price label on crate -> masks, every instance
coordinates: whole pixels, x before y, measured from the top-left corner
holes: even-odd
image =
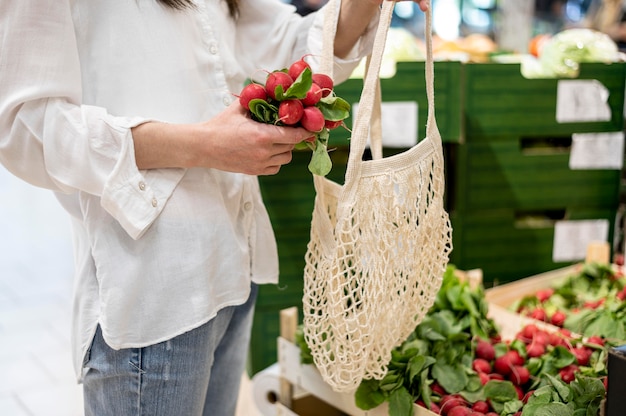
[[[414,101],[407,101],[387,102],[381,102],[382,143],[384,147],[393,148],[399,148],[412,147],[417,143],[418,137],[418,103]],[[359,106],[357,103],[352,104],[353,120],[355,120],[357,115]],[[368,148],[369,146],[369,138],[368,140]]]
[[[596,219],[594,220],[580,220],[558,221],[555,224],[553,247],[553,253],[552,257],[554,262],[564,262],[577,261],[585,259],[587,252],[587,248],[590,243],[598,241],[607,241],[609,233],[609,221],[602,219]]]
[[[556,121],[560,123],[593,122],[600,121],[611,121],[611,109],[608,103],[609,91],[603,84],[596,80],[580,80],[560,80],[557,85]]]
[[[623,166],[624,152],[624,132],[610,132],[606,133],[580,133],[572,135],[572,144],[569,162],[569,168],[573,170],[589,170],[594,169],[617,170],[621,170]]]

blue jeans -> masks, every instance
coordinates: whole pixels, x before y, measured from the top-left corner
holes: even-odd
[[[240,382],[245,366],[250,338],[254,306],[258,287],[253,284],[250,298],[245,304],[221,309],[215,318],[198,328],[164,342],[146,347],[112,350],[104,341],[99,326],[85,364],[83,386],[86,416],[234,416],[236,409]]]

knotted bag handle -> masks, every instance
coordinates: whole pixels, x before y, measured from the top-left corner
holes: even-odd
[[[343,188],[333,183],[338,194],[338,210],[350,209],[361,171],[363,153],[371,131],[371,144],[373,158],[382,158],[381,98],[379,74],[387,35],[396,1],[385,1],[382,7],[372,52],[368,57],[366,64],[366,73],[357,116],[354,121],[348,160]],[[436,123],[434,107],[434,68],[432,46],[432,8],[430,4],[425,14],[426,23],[425,28],[426,51],[425,74],[428,110],[425,142],[430,140],[436,151],[441,152],[441,138]],[[339,6],[339,0],[329,0],[325,8],[323,48],[319,72],[333,77],[334,51],[334,44]],[[325,203],[324,189],[328,189],[328,179],[317,175],[312,175],[320,204],[315,204],[315,208],[322,223],[317,229],[324,250],[329,253],[334,245],[333,226],[324,207]]]
[[[346,170],[345,191],[348,195],[352,192],[360,176],[363,154],[367,141],[373,111],[376,106],[376,91],[379,86],[379,75],[387,34],[390,24],[395,2],[385,1],[382,8],[380,20],[371,56],[371,61],[367,70],[357,116],[354,122],[350,147],[350,153]],[[438,150],[441,146],[441,139],[436,124],[434,108],[434,66],[432,52],[432,19],[431,6],[426,13],[425,35],[426,39],[426,61],[425,68],[426,88],[428,103],[428,114],[426,132],[426,139],[433,141]]]

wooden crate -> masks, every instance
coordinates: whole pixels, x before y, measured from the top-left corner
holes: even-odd
[[[485,297],[491,308],[493,306],[506,309],[510,308],[515,302],[528,295],[535,294],[538,290],[550,288],[561,283],[574,274],[582,267],[583,263],[577,263],[572,265],[531,276],[512,282],[490,288],[485,290]],[[585,262],[598,262],[608,264],[610,261],[610,244],[603,242],[595,242],[588,245]]]
[[[388,407],[387,403],[369,411],[365,411],[356,407],[353,393],[339,393],[334,391],[322,378],[319,372],[314,365],[300,363],[300,349],[294,344],[293,337],[297,322],[297,308],[290,308],[281,311],[281,335],[278,339],[278,361],[280,368],[280,376],[283,381],[281,391],[276,395],[280,400],[277,414],[288,416],[306,416],[294,412],[293,388],[297,388],[300,392],[304,391],[348,416],[388,416]],[[535,321],[529,318],[523,317],[497,305],[490,305],[489,315],[500,328],[503,339],[512,339],[519,330],[525,325]],[[414,405],[414,416],[437,416],[437,414],[417,405]],[[540,327],[550,330],[555,328],[547,324],[537,323]],[[479,275],[474,271],[469,274],[470,279],[479,279]]]

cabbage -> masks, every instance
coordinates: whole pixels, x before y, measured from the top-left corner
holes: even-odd
[[[594,62],[607,63],[616,62],[619,58],[619,51],[615,42],[607,34],[589,29],[576,28],[578,29],[568,29],[558,33],[544,44],[539,60],[545,76],[558,77],[576,77],[579,72],[579,64],[585,62]]]

